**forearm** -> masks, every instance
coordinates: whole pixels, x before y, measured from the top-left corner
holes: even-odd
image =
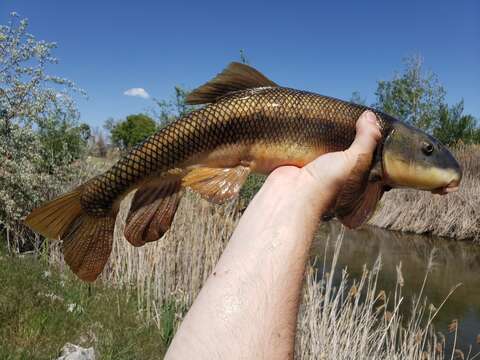
[[[189,358],[202,359],[235,359],[288,358],[293,356],[296,321],[304,272],[309,250],[321,208],[303,189],[294,189],[302,182],[295,181],[295,177],[278,175],[270,177],[247,209],[213,272],[186,317],[175,337],[167,355],[167,359],[185,359]],[[288,194],[284,192],[284,188],[289,188]],[[279,171],[290,171],[287,167]],[[291,184],[281,183],[289,180]],[[295,200],[291,195],[296,194]]]

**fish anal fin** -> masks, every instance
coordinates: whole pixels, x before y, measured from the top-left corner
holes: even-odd
[[[238,166],[231,168],[218,168],[200,167],[193,170],[186,175],[183,179],[183,186],[188,187],[197,192],[204,198],[209,201],[217,204],[221,204],[236,197],[250,172],[250,167]]]
[[[124,234],[127,240],[134,246],[142,246],[148,242],[155,241],[162,237],[170,227],[177,209],[180,200],[183,193],[180,176],[170,176],[142,185],[135,193],[125,227]]]
[[[180,201],[183,194],[183,190],[179,190],[179,191],[172,194],[163,200],[161,204],[157,208],[156,212],[153,216],[151,221],[145,232],[145,241],[150,242],[155,241],[161,238],[170,228],[172,223]]]
[[[186,98],[185,103],[188,104],[202,104],[213,103],[219,98],[231,92],[260,87],[277,87],[278,85],[250,66],[236,62],[233,62],[225,69],[213,79],[191,92]]]
[[[335,205],[335,215],[344,225],[350,228],[354,228],[358,227],[367,221],[373,214],[377,205],[383,194],[383,183],[379,181],[369,181],[369,175],[371,167],[372,156],[362,153],[359,157],[349,177],[345,183],[338,196]]]

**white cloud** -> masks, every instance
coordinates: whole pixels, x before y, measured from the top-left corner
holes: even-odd
[[[146,99],[150,97],[150,96],[146,90],[142,88],[133,88],[126,90],[124,93],[124,95],[129,96],[140,97]]]

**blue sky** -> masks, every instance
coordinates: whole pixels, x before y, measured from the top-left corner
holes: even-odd
[[[395,70],[402,70],[402,57],[416,53],[422,54],[428,68],[438,74],[448,93],[447,99],[451,104],[464,98],[466,111],[480,118],[480,1],[407,0],[399,1],[376,0],[372,1],[232,1],[122,1],[0,0],[0,22],[5,23],[11,10],[30,20],[30,31],[38,38],[59,43],[55,53],[61,62],[52,72],[72,80],[88,92],[88,100],[83,99],[78,102],[82,120],[99,127],[108,117],[120,118],[153,107],[152,99],[123,95],[128,89],[142,88],[152,97],[163,99],[171,97],[176,83],[192,89],[210,79],[230,62],[239,58],[239,50],[244,49],[250,62],[278,84],[347,99],[356,89],[372,103],[377,80],[391,78]]]

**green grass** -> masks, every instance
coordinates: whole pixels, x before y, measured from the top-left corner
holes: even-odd
[[[32,256],[18,257],[10,257],[0,251],[0,359],[48,359],[55,358],[65,343],[69,342],[86,347],[93,346],[99,359],[145,359],[162,358],[166,348],[166,341],[170,340],[169,315],[168,308],[164,309],[165,331],[159,331],[154,324],[146,325],[139,315],[135,296],[129,296],[123,291],[96,284],[90,286],[79,281],[70,274],[62,273],[49,268],[45,263]],[[163,340],[166,334],[168,339]]]
[[[263,185],[266,179],[266,175],[258,174],[254,173],[254,174],[249,175],[247,179],[241,189],[240,194],[240,198],[247,204],[252,200],[255,195]]]

